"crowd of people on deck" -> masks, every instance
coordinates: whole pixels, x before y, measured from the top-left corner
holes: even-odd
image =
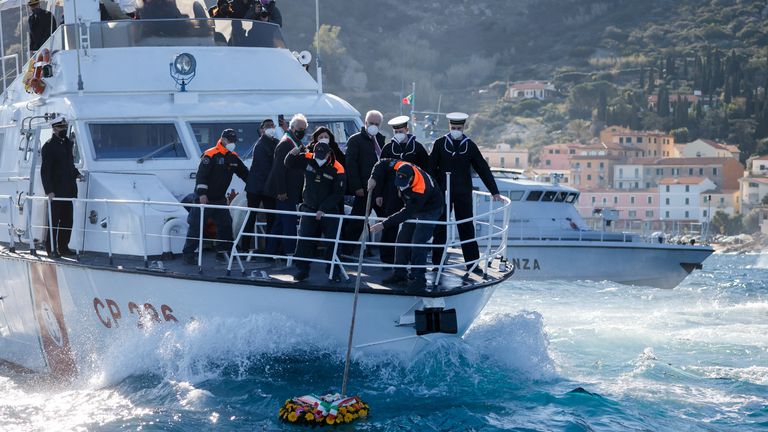
[[[381,243],[397,244],[378,248],[381,262],[396,265],[393,273],[382,282],[390,285],[403,284],[411,291],[425,287],[427,247],[410,247],[427,244],[432,237],[432,263],[435,269],[445,263],[446,227],[432,222],[447,220],[445,191],[450,190],[450,203],[457,220],[472,219],[472,170],[476,171],[495,200],[502,200],[490,169],[475,143],[463,133],[468,114],[452,113],[447,115],[450,125],[449,133],[435,141],[430,154],[410,131],[408,116],[399,116],[387,122],[395,134],[388,141],[380,131],[384,116],[376,110],[366,113],[364,127],[348,139],[346,148],[343,153],[331,130],[324,126],[316,127],[306,145],[304,141],[309,123],[303,114],[295,114],[286,125],[281,118],[277,127],[272,119],[265,119],[260,126],[260,137],[252,149],[253,161],[249,170],[234,151],[238,136],[232,128],[224,130],[217,144],[203,153],[196,177],[195,197],[198,203],[225,206],[232,176],[236,175],[245,181],[248,207],[282,211],[278,213],[266,213],[264,231],[268,235],[263,245],[254,244],[254,235],[243,235],[238,248],[243,251],[254,250],[271,257],[293,255],[296,269],[294,279],[299,282],[309,277],[311,259],[317,253],[317,239],[335,240],[339,232],[344,243],[340,245],[339,255],[353,256],[364,225],[362,219],[346,220],[339,226],[340,219],[330,215],[344,215],[344,195],[353,196],[351,215],[364,216],[369,207],[383,220],[369,227],[371,233],[381,232]],[[226,261],[233,241],[232,222],[228,211],[222,207],[205,210],[206,219],[212,218],[216,224],[217,259]],[[480,257],[472,221],[457,224],[462,250],[468,270],[479,271],[474,264]],[[199,209],[194,207],[189,216],[189,231],[183,252],[185,262],[196,264],[201,217]],[[254,234],[258,210],[250,212],[243,233]],[[334,247],[329,240],[325,248],[325,260],[331,260]],[[338,270],[330,277],[340,281]]]

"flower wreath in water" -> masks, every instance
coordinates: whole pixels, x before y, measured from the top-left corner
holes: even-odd
[[[284,404],[279,411],[279,417],[283,422],[306,425],[317,426],[332,425],[350,423],[357,419],[366,418],[370,407],[356,396],[343,398],[339,393],[320,396],[308,395],[286,400]]]

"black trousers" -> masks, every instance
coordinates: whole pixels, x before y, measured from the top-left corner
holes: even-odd
[[[379,246],[380,254],[380,258],[383,263],[392,264],[395,262],[395,246]],[[380,242],[384,243],[395,243],[397,239],[399,226],[394,227],[386,228],[382,231]],[[388,217],[402,209],[403,205],[402,201],[398,196],[395,203],[384,203],[384,211],[381,217]]]
[[[204,212],[205,221],[212,218],[216,226],[217,241],[216,246],[217,251],[228,251],[233,241],[232,224],[231,215],[229,209],[215,208],[206,208]],[[199,241],[200,223],[204,223],[201,219],[201,208],[195,207],[190,210],[187,220],[189,227],[183,251],[185,255],[193,254],[198,247]],[[227,205],[226,199],[214,201],[210,201],[209,204],[214,205]]]
[[[73,205],[71,201],[51,201],[51,220],[49,226],[45,233],[45,239],[46,251],[50,254],[52,250],[57,253],[68,250],[71,237],[73,222]],[[50,228],[53,230],[53,247],[50,246],[51,238]]]
[[[321,233],[324,238],[331,240],[324,243],[326,247],[325,256],[326,261],[332,258],[334,242],[336,237],[338,224],[338,218],[323,217],[318,221],[315,216],[301,216],[299,226],[299,236],[303,237],[320,238]],[[312,258],[315,254],[317,241],[306,239],[300,239],[296,246],[295,257],[308,258]],[[301,260],[296,260],[296,268],[303,269],[309,270],[310,262]]]
[[[461,220],[473,217],[472,196],[472,192],[467,193],[457,194],[451,197],[451,205],[456,220]],[[471,262],[479,258],[479,249],[476,241],[472,241],[461,245],[463,256],[465,262]],[[457,228],[460,240],[463,241],[471,239],[475,237],[475,231],[473,221],[458,224]],[[446,244],[447,230],[445,225],[436,225],[434,233],[433,244],[442,246]],[[432,252],[432,264],[439,265],[443,255],[443,247],[435,247]],[[446,215],[444,211],[439,221],[446,221]]]
[[[247,204],[249,208],[257,208],[261,207],[265,209],[274,210],[275,208],[275,199],[266,195],[247,193]],[[251,211],[245,225],[244,234],[255,234],[255,225],[257,218],[258,212],[254,211]],[[252,249],[254,249],[254,241],[255,237],[244,235],[241,242],[241,249],[245,251]],[[266,226],[264,232],[268,234],[270,233],[276,216],[272,213],[266,213]]]
[[[342,239],[346,241],[358,242],[363,228],[363,220],[345,220],[343,228],[343,234]],[[365,216],[366,204],[368,193],[367,191],[364,197],[355,196],[351,212],[351,215],[360,216]],[[354,250],[354,245],[350,244],[344,244],[341,251],[346,254],[351,254]],[[383,214],[383,210],[372,202],[372,209],[376,211],[377,215]]]

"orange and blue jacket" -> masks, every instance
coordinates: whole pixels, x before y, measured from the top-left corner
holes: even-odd
[[[217,145],[205,151],[201,158],[196,177],[196,184],[195,191],[198,196],[206,194],[210,202],[225,200],[233,175],[236,175],[247,182],[248,173],[248,169],[236,153],[228,150],[219,140]]]
[[[406,164],[412,166],[414,173],[414,177],[408,187],[399,193],[404,205],[401,210],[387,218],[383,223],[386,228],[395,227],[409,219],[417,218],[421,214],[444,207],[444,199],[443,192],[426,171],[414,164],[396,159],[385,158],[380,160],[374,167],[371,177],[376,181],[378,187],[388,182],[394,182],[396,170]]]
[[[328,160],[323,166],[319,166],[315,160],[312,151],[295,154],[288,153],[284,161],[286,167],[293,169],[304,169],[304,183],[301,210],[309,212],[321,211],[330,214],[337,214],[340,210],[346,188],[346,175],[344,167],[330,155]]]

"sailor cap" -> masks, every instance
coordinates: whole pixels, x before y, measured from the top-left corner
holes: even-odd
[[[407,126],[410,119],[407,115],[402,115],[394,118],[388,121],[388,125],[392,127],[394,129],[399,129]]]
[[[50,121],[50,125],[54,127],[61,126],[68,126],[68,123],[65,117],[62,116],[58,116],[56,117]]]
[[[446,117],[451,125],[462,125],[466,123],[466,121],[469,117],[469,115],[465,113],[459,112],[454,112],[446,114]]]

